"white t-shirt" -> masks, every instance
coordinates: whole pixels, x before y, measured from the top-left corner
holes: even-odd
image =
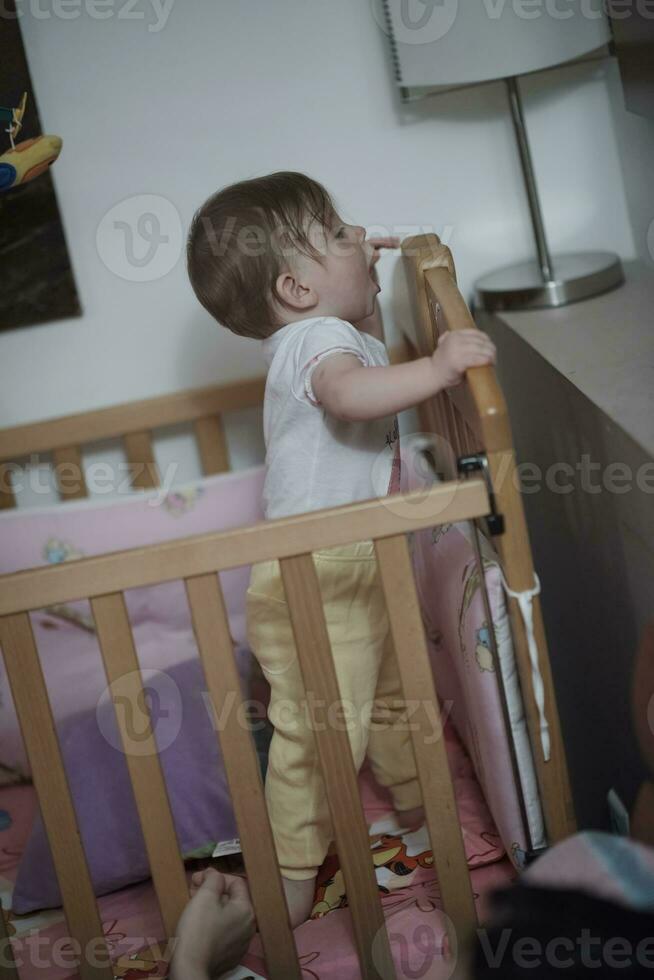
[[[337,419],[327,413],[315,396],[311,384],[312,371],[327,353],[343,352],[355,354],[364,366],[389,366],[386,346],[374,337],[359,331],[350,323],[336,317],[325,316],[289,323],[262,341],[263,355],[269,367],[264,394],[263,419],[266,454],[266,473],[263,492],[265,518],[271,519],[383,496],[400,490],[400,445],[397,415],[372,420],[351,422]]]

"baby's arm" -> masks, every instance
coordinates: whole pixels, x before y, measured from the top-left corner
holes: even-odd
[[[495,362],[495,346],[486,334],[475,328],[445,333],[434,353],[406,363],[381,367],[364,367],[356,356],[350,354],[340,353],[324,358],[313,371],[312,380],[313,393],[330,414],[342,420],[355,421],[376,419],[413,407],[445,388],[458,385],[467,369]]]

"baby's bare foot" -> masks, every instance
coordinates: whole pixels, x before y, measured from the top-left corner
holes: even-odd
[[[408,831],[413,831],[422,826],[425,822],[425,815],[424,806],[420,806],[409,810],[395,811],[400,827]]]

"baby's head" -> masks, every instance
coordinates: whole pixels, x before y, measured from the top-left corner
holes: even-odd
[[[326,189],[320,184],[302,173],[280,172],[230,185],[209,198],[194,215],[187,243],[188,273],[197,298],[216,320],[238,335],[263,339],[286,323],[322,315],[336,316],[354,323],[371,314],[379,287],[372,275],[373,248],[365,239],[365,229],[342,221]]]

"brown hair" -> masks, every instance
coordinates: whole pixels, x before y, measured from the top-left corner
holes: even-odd
[[[302,173],[292,172],[277,172],[266,176],[235,183],[215,193],[196,211],[191,224],[187,244],[187,265],[190,282],[199,301],[217,321],[238,335],[261,339],[271,334],[278,326],[271,301],[273,297],[283,303],[276,288],[277,277],[289,266],[289,257],[299,252],[320,260],[320,255],[310,242],[307,233],[312,220],[328,229],[336,211],[329,194],[322,185]]]

